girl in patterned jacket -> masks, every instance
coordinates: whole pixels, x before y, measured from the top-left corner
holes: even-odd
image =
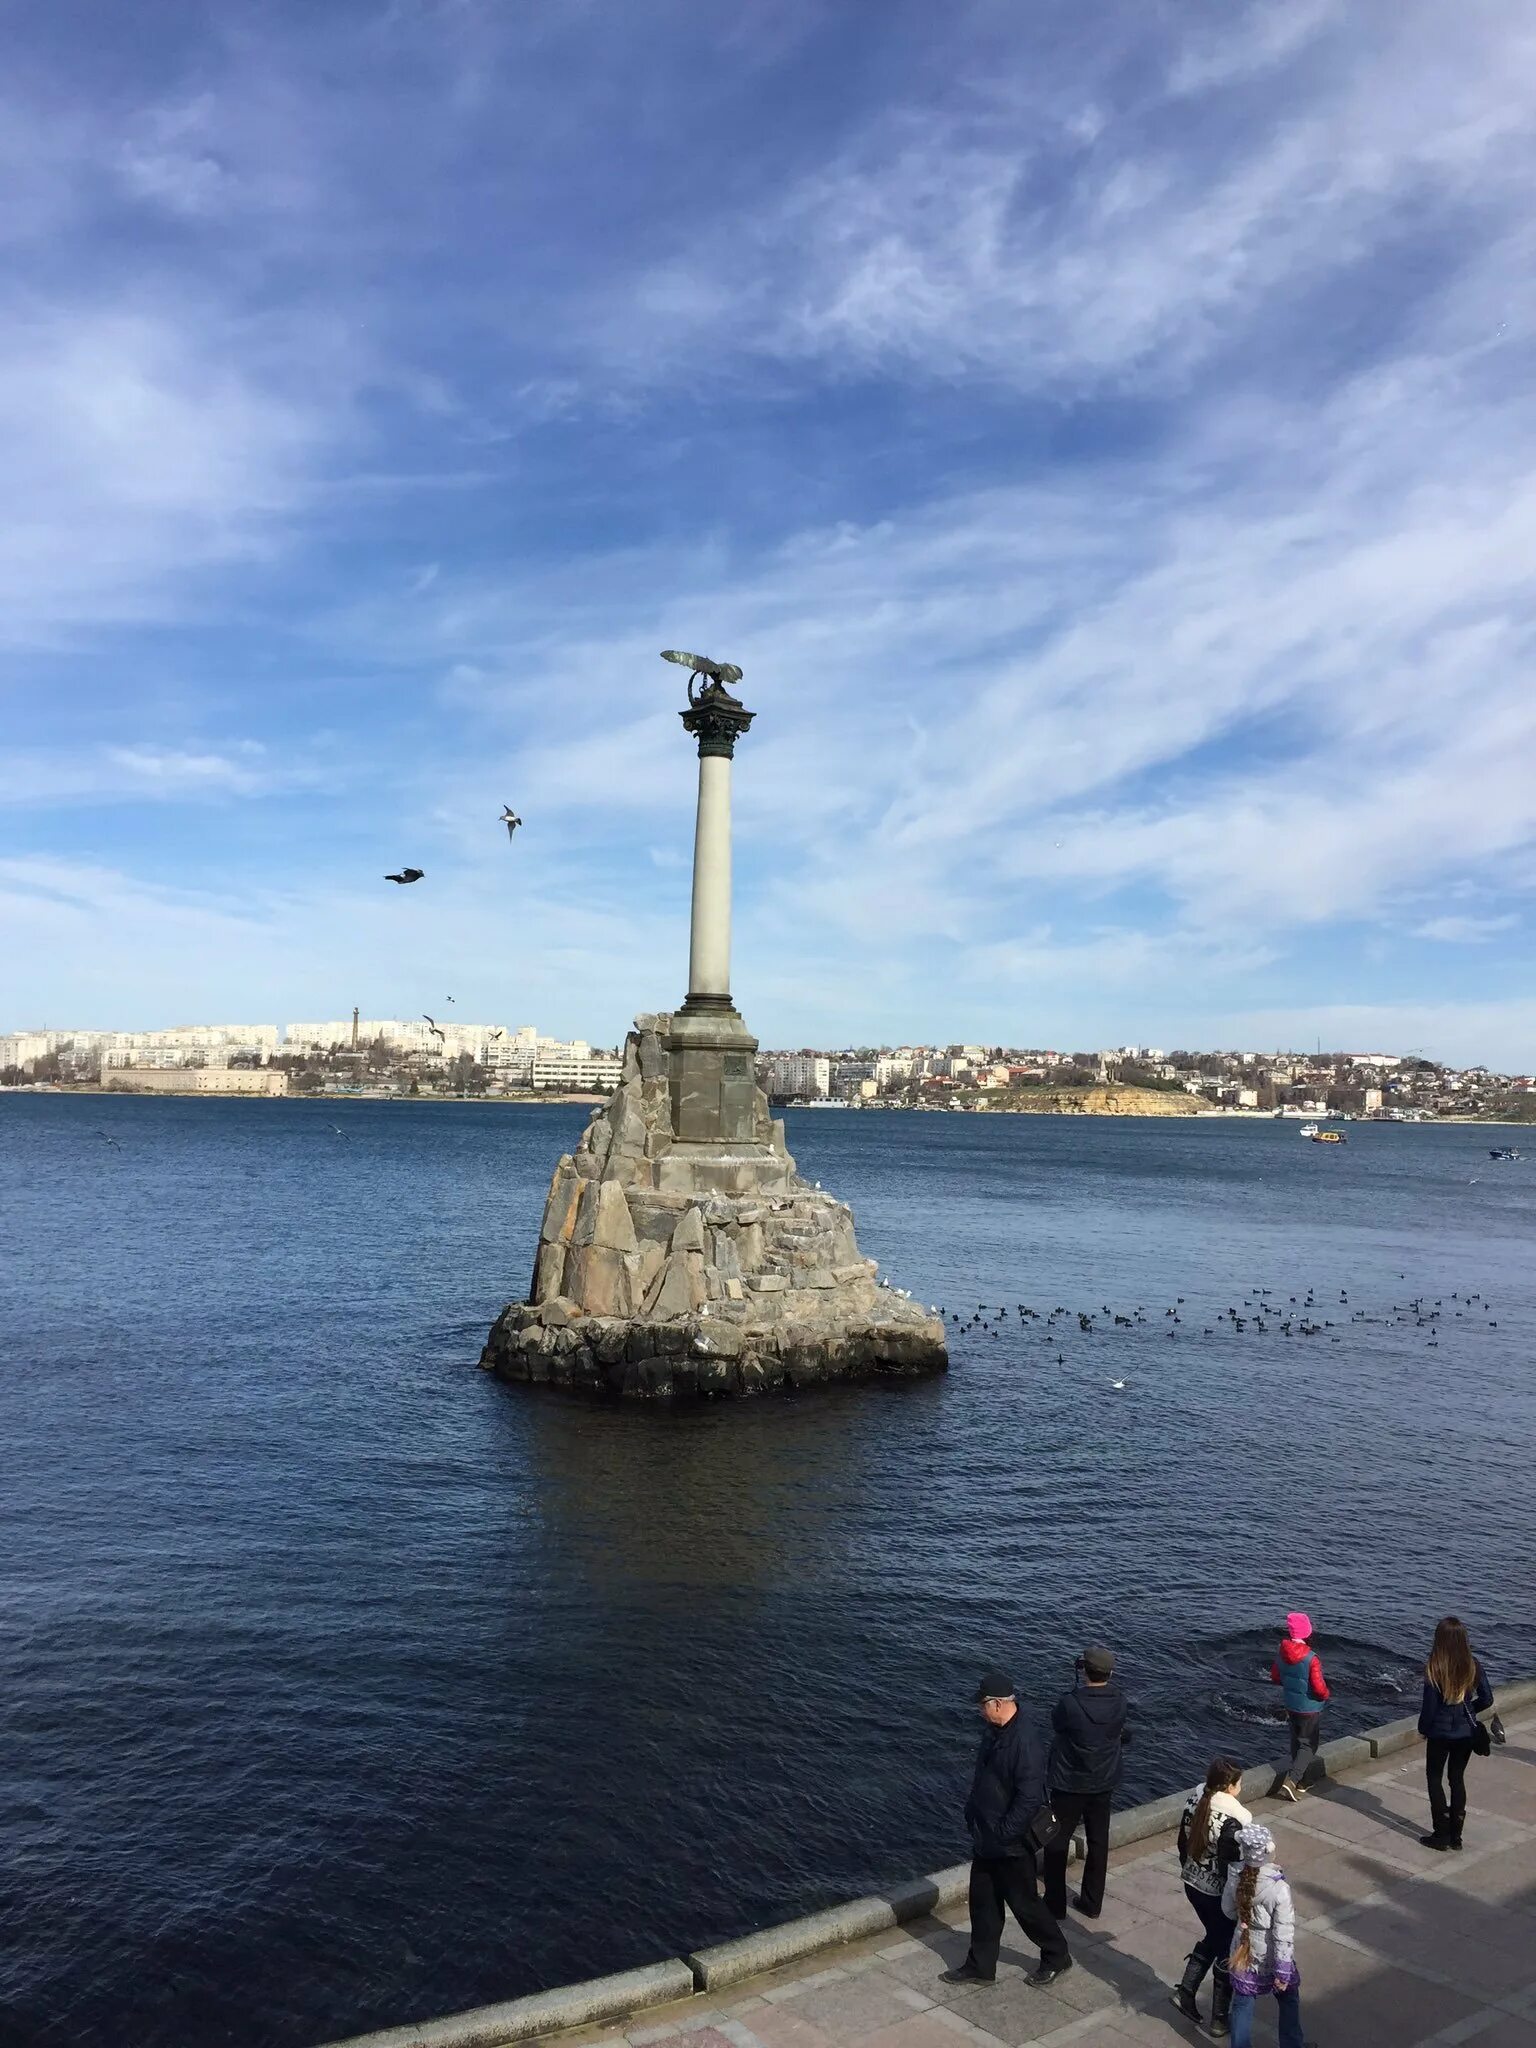
[[[1228,1873],[1222,1908],[1237,1927],[1228,1963],[1232,1989],[1231,2048],[1250,2048],[1256,1998],[1272,1992],[1278,2002],[1278,2048],[1306,2048],[1300,2014],[1300,1982],[1294,1956],[1295,1915],[1290,1887],[1274,1859],[1276,1845],[1272,1833],[1259,1823],[1240,1829],[1237,1839],[1241,1862]]]
[[[1182,1980],[1172,1993],[1172,2002],[1185,2017],[1198,2023],[1201,2017],[1195,1996],[1207,1973],[1214,1968],[1213,2001],[1207,2032],[1216,2039],[1228,2035],[1231,1992],[1227,1958],[1236,1931],[1222,1904],[1228,1872],[1240,1859],[1238,1834],[1253,1818],[1241,1801],[1242,1766],[1220,1756],[1211,1763],[1203,1786],[1190,1793],[1179,1828],[1178,1848],[1185,1893],[1202,1926],[1202,1937],[1188,1955]]]

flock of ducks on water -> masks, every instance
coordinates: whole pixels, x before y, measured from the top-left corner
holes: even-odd
[[[1479,1293],[1452,1292],[1449,1297],[1418,1297],[1404,1304],[1393,1303],[1391,1315],[1372,1315],[1363,1309],[1353,1309],[1346,1323],[1320,1315],[1315,1294],[1310,1288],[1303,1296],[1290,1295],[1283,1305],[1271,1288],[1255,1287],[1239,1307],[1234,1303],[1218,1314],[1213,1324],[1200,1326],[1201,1338],[1215,1337],[1224,1325],[1232,1334],[1324,1336],[1334,1343],[1343,1341],[1337,1330],[1372,1324],[1430,1330],[1426,1348],[1439,1348],[1438,1328],[1449,1302],[1451,1318],[1461,1321],[1479,1313],[1492,1330],[1499,1325],[1487,1312],[1492,1305]],[[1048,1312],[1023,1304],[990,1306],[982,1302],[965,1321],[959,1311],[947,1311],[948,1320],[962,1336],[977,1333],[998,1338],[1012,1313],[1022,1330],[1036,1324],[1041,1342],[1060,1344],[1059,1317],[1069,1329],[1074,1317],[1079,1335],[1087,1336],[1152,1324],[1144,1305],[1125,1315],[1104,1304],[1092,1311],[1072,1310],[1059,1304]],[[1168,1338],[1173,1341],[1184,1324],[1184,1296],[1162,1312]],[[1126,1391],[1128,1381],[1114,1378],[1107,1383],[1112,1391]],[[1338,1309],[1349,1306],[1348,1290],[1339,1290]],[[1058,1348],[1055,1363],[1065,1364],[1065,1354]]]

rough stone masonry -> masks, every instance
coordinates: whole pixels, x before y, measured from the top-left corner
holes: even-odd
[[[943,1322],[876,1277],[876,1264],[859,1253],[850,1208],[801,1178],[752,1073],[750,1037],[714,1059],[728,1068],[719,1086],[740,1096],[731,1139],[689,1139],[696,1055],[687,1020],[669,1015],[640,1017],[627,1040],[620,1084],[607,1106],[595,1112],[574,1154],[562,1156],[551,1178],[528,1301],[507,1306],[492,1329],[480,1364],[505,1379],[637,1396],[736,1395],[829,1381],[943,1371],[948,1365]]]

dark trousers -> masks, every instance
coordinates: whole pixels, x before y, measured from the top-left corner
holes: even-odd
[[[1311,1761],[1315,1758],[1320,1742],[1321,1713],[1300,1713],[1288,1710],[1287,1715],[1290,1732],[1290,1764],[1285,1774],[1287,1781],[1299,1786]],[[1311,1755],[1303,1757],[1302,1750],[1309,1750]]]
[[[1047,1907],[1058,1919],[1066,1914],[1066,1872],[1070,1838],[1080,1822],[1086,1836],[1086,1854],[1080,1888],[1084,1912],[1096,1916],[1102,1909],[1106,1884],[1111,1793],[1051,1792],[1051,1803],[1059,1822],[1058,1831],[1045,1852],[1043,1862],[1044,1894]]]
[[[1459,1840],[1463,1827],[1466,1804],[1465,1775],[1468,1760],[1472,1753],[1472,1739],[1443,1740],[1432,1738],[1427,1743],[1426,1774],[1433,1829],[1435,1833]],[[1447,1801],[1444,1781],[1448,1770],[1450,1796]]]
[[[1039,1949],[1042,1964],[1057,1967],[1069,1959],[1068,1947],[1063,1933],[1039,1895],[1034,1854],[1026,1852],[1008,1858],[976,1858],[972,1861],[969,1886],[969,1906],[971,1925],[969,1959],[983,1976],[994,1976],[1005,1919],[1005,1908],[1011,1908],[1020,1927]]]
[[[1202,1924],[1203,1936],[1193,1950],[1206,1964],[1224,1973],[1237,1923],[1223,1914],[1220,1896],[1201,1892],[1186,1883],[1185,1888],[1187,1898]]]

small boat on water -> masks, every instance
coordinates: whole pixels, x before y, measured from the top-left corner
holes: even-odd
[[[1306,1139],[1314,1139],[1318,1136],[1319,1128],[1315,1122],[1310,1121],[1303,1124],[1300,1129],[1299,1135]]]
[[[1343,1133],[1329,1129],[1314,1131],[1312,1135],[1313,1142],[1341,1145],[1347,1142]]]
[[[1500,1148],[1490,1148],[1489,1157],[1494,1160],[1515,1161],[1520,1160],[1522,1156],[1518,1149],[1511,1147],[1502,1147]]]

